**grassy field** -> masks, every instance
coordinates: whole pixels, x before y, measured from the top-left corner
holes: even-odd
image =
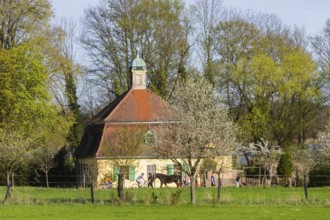
[[[148,188],[125,190],[127,202],[119,202],[116,196],[116,190],[97,190],[95,193],[96,204],[90,204],[90,194],[88,189],[51,189],[28,187],[15,187],[12,192],[12,196],[8,204],[0,204],[0,219],[116,219],[204,219],[286,219],[329,219],[330,211],[330,188],[309,188],[309,204],[305,203],[304,196],[302,188],[262,188],[257,187],[231,188],[223,188],[221,204],[217,204],[216,199],[217,192],[215,188],[198,188],[196,192],[197,194],[197,206],[190,206],[189,189],[183,189],[181,190],[165,188],[161,189],[146,189]],[[0,196],[4,197],[5,193],[5,188],[0,186]]]

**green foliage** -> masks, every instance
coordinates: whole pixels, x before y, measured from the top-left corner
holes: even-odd
[[[50,170],[49,175],[50,179],[49,177],[50,182],[55,182],[56,186],[60,186],[65,187],[74,185],[76,181],[75,172],[75,165],[72,156],[66,147],[63,147],[55,154],[54,159],[54,163],[55,161],[54,167]]]
[[[275,28],[269,28],[265,31],[264,27],[253,20],[236,14],[229,17],[220,22],[214,33],[216,51],[220,58],[219,61],[223,70],[219,78],[219,83],[215,85],[223,95],[233,117],[242,127],[244,141],[251,142],[257,141],[263,138],[275,142],[284,148],[297,139],[301,144],[310,135],[309,130],[317,125],[317,116],[318,108],[323,102],[316,65],[311,56],[301,45],[293,43],[297,36],[293,33],[289,33],[280,25]],[[265,19],[266,23],[271,27],[274,21]],[[264,19],[261,15],[258,19]]]
[[[159,196],[157,193],[153,192],[152,193],[151,195],[153,203],[156,204],[157,202],[157,198],[158,200]]]
[[[181,189],[177,189],[175,192],[171,193],[170,198],[170,203],[171,205],[175,205],[179,203],[180,201],[181,196],[182,192],[182,191]]]
[[[323,157],[319,158],[319,161],[309,174],[309,185],[315,187],[326,186],[330,186],[330,160],[329,156],[321,156]]]
[[[9,48],[14,47],[31,39],[41,34],[43,30],[48,27],[48,23],[50,18],[52,14],[50,1],[46,0],[12,0],[10,1],[1,1],[0,8],[0,48]]]
[[[66,92],[65,93],[68,100],[68,105],[71,112],[73,116],[73,122],[74,122],[70,128],[70,132],[68,134],[67,138],[69,147],[74,150],[77,148],[80,143],[82,135],[83,135],[82,116],[81,117],[80,107],[78,103],[78,98],[76,92],[76,86],[72,71],[70,72],[65,75]]]
[[[279,175],[283,175],[285,177],[290,177],[292,175],[293,169],[293,164],[290,152],[285,152],[285,153],[281,155],[277,169],[278,176]]]
[[[47,92],[46,82],[48,75],[45,67],[42,62],[43,58],[38,48],[30,44],[25,44],[9,50],[0,49],[0,78],[2,79],[0,83],[0,98],[2,101],[0,104],[0,128],[5,126],[9,127],[19,125],[15,122],[20,121],[19,126],[18,126],[22,131],[29,132],[35,131],[36,126],[41,125],[41,123],[47,123],[48,117],[54,112],[49,102],[50,98]]]

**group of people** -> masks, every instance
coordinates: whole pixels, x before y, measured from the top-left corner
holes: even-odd
[[[143,186],[146,180],[144,178],[144,173],[140,173],[142,174],[140,175],[136,178],[136,182],[137,182],[139,188]],[[236,180],[235,178],[236,187],[238,187],[243,186],[241,182],[241,178],[240,175],[237,175]],[[110,188],[112,183],[110,177],[106,177],[105,182],[105,184],[106,188]],[[211,187],[216,186],[215,173],[213,172],[211,176]],[[151,173],[148,176],[148,186],[151,186],[152,188],[153,177]],[[190,185],[190,179],[188,175],[186,175],[184,180],[183,180],[185,185],[188,186]]]
[[[241,176],[239,175],[238,174],[235,180],[236,186],[237,187],[243,186],[243,184],[241,182]],[[211,186],[216,186],[215,178],[215,174],[213,171],[211,178]]]

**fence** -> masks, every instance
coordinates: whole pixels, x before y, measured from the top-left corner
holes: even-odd
[[[294,177],[288,178],[283,176],[279,176],[273,177],[271,181],[268,175],[265,180],[263,175],[245,175],[240,171],[228,171],[221,174],[221,178],[222,186],[235,186],[235,180],[237,175],[242,174],[241,181],[243,185],[248,186],[264,186],[265,184],[269,186],[273,186],[277,185],[286,186],[290,185],[295,186],[303,186],[303,176]],[[90,181],[86,177],[85,175],[50,175],[48,183],[50,187],[58,187],[63,188],[70,187],[74,188],[85,187],[89,186]],[[33,186],[46,187],[46,180],[45,176],[40,176],[37,178],[31,178],[30,176],[22,175],[15,175],[15,174],[11,176],[11,184],[14,186]],[[330,186],[330,175],[309,175],[308,180],[309,186],[315,187],[320,186]],[[0,185],[5,187],[6,183],[6,176],[0,176]],[[210,182],[210,178],[206,178],[206,187],[211,186]]]

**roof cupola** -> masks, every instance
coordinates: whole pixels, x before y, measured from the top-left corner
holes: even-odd
[[[138,46],[136,49],[136,57],[133,61],[131,66],[132,76],[132,89],[146,89],[146,74],[147,72],[146,65],[145,61],[141,58],[140,57],[140,49]]]

